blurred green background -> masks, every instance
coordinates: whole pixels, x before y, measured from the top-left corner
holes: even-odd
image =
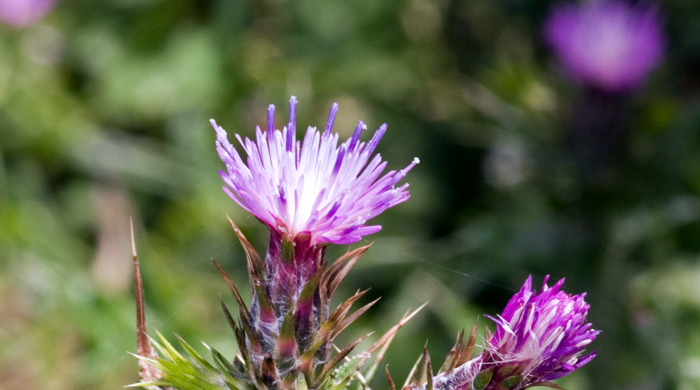
[[[627,99],[623,113],[627,137],[592,174],[578,164],[566,142],[576,107],[586,94],[564,77],[542,41],[540,27],[553,1],[347,0],[273,0],[250,2],[231,0],[63,0],[42,22],[21,29],[0,25],[0,389],[114,389],[138,381],[134,331],[135,321],[128,226],[133,217],[145,284],[148,326],[171,337],[175,331],[195,345],[201,340],[231,355],[235,342],[217,303],[228,292],[210,260],[221,262],[240,286],[246,284],[243,253],[225,218],[229,214],[261,252],[266,248],[266,229],[223,194],[210,117],[229,131],[248,136],[265,120],[267,104],[278,105],[278,124],[285,122],[289,95],[299,96],[298,127],[323,125],[332,101],[341,105],[335,129],[347,137],[361,118],[373,130],[386,121],[390,128],[378,149],[392,169],[401,169],[417,155],[422,161],[408,176],[412,198],[373,220],[385,228],[357,245],[375,243],[345,283],[339,297],[371,286],[366,300],[384,297],[348,334],[348,338],[372,330],[385,331],[407,310],[430,300],[430,305],[399,333],[386,359],[399,385],[427,341],[434,361],[441,362],[460,329],[490,323],[482,314],[497,314],[530,273],[538,287],[544,275],[566,279],[566,291],[587,294],[593,327],[604,330],[591,347],[602,350],[592,364],[558,383],[570,389],[700,389],[700,23],[700,1],[668,0],[661,3],[669,45],[666,59],[645,85]],[[382,375],[374,381],[375,388],[388,388]],[[349,247],[330,248],[331,260]]]

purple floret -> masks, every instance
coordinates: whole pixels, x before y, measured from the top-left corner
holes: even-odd
[[[590,306],[584,300],[586,294],[571,295],[561,290],[564,279],[559,280],[553,287],[547,286],[548,275],[543,282],[542,291],[538,294],[532,288],[532,277],[528,278],[519,292],[513,296],[502,313],[498,318],[488,317],[498,325],[485,350],[483,363],[484,367],[495,366],[511,366],[516,367],[513,372],[524,377],[517,389],[523,389],[544,382],[559,378],[583,366],[595,357],[597,350],[581,357],[586,346],[591,343],[600,331],[593,330],[591,324],[585,321]]]
[[[568,74],[582,84],[613,92],[619,92],[632,89],[640,85],[651,71],[662,59],[665,49],[665,43],[661,20],[655,7],[642,3],[633,5],[621,0],[600,0],[585,3],[579,6],[571,4],[563,4],[555,7],[544,25],[545,40],[552,48]]]
[[[388,126],[383,124],[369,142],[360,142],[360,136],[366,125],[360,121],[352,137],[338,146],[338,134],[331,131],[338,108],[338,104],[333,104],[323,133],[310,126],[301,141],[296,139],[296,97],[291,97],[289,123],[281,131],[274,128],[274,105],[269,105],[267,130],[256,129],[256,141],[234,135],[247,155],[245,162],[227,139],[226,131],[212,119],[211,123],[217,132],[217,150],[226,167],[220,174],[225,184],[224,191],[241,206],[283,236],[292,239],[300,234],[309,235],[313,244],[348,244],[358,242],[363,236],[380,231],[381,225],[364,226],[366,222],[391,207],[409,199],[408,184],[395,186],[417,162],[418,158],[401,171],[391,171],[381,176],[386,166],[379,153],[370,158]]]
[[[55,0],[0,0],[0,21],[16,27],[23,27],[31,25],[37,22],[55,7]]]

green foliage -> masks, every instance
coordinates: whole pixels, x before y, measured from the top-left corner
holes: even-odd
[[[181,354],[163,335],[158,332],[159,341],[151,340],[152,345],[157,349],[159,357],[151,358],[136,356],[161,371],[161,379],[133,384],[129,387],[158,388],[166,388],[170,387],[181,390],[214,390],[227,389],[236,390],[255,389],[254,385],[238,379],[232,375],[237,369],[220,352],[205,345],[212,353],[213,365],[204,358],[189,344],[177,335],[177,339],[181,347],[185,351],[185,355]],[[346,359],[338,364],[320,385],[314,388],[321,390],[327,390],[364,389],[372,378],[371,371],[377,368],[371,365],[363,368],[364,364],[371,355],[365,352]],[[304,375],[300,372],[296,377],[296,388],[302,390],[310,388],[307,383]]]
[[[149,388],[154,386],[163,387],[172,387],[182,390],[218,390],[222,389],[241,390],[251,388],[231,375],[231,363],[227,362],[219,352],[210,348],[216,367],[209,363],[193,348],[178,335],[177,339],[180,345],[185,351],[188,356],[184,356],[158,332],[159,342],[152,340],[152,344],[156,347],[161,357],[151,358],[139,357],[160,370],[163,377],[159,380],[139,383],[131,386]]]
[[[215,258],[238,285],[246,284],[245,258],[224,217],[235,219],[257,249],[268,244],[264,229],[222,193],[209,117],[248,137],[263,122],[266,105],[274,102],[282,112],[290,94],[300,98],[299,124],[323,125],[331,101],[341,104],[336,127],[348,135],[360,118],[372,129],[387,121],[389,129],[379,149],[391,169],[403,167],[416,155],[422,160],[409,178],[412,199],[374,221],[384,229],[370,238],[375,243],[339,289],[339,297],[371,287],[371,297],[384,297],[338,340],[343,345],[376,329],[388,329],[405,309],[430,301],[428,308],[403,329],[384,358],[395,378],[405,378],[428,337],[433,357],[445,356],[453,345],[455,331],[500,308],[527,275],[565,277],[572,293],[587,291],[594,327],[604,331],[592,347],[602,349],[598,357],[575,376],[557,382],[568,389],[700,388],[696,367],[700,351],[700,304],[697,299],[700,222],[700,107],[697,96],[700,3],[672,0],[660,2],[670,43],[666,61],[625,106],[627,137],[608,164],[592,179],[583,183],[566,144],[573,109],[582,92],[561,75],[541,40],[540,24],[551,2],[422,0],[353,2],[190,0],[110,0],[100,1],[62,1],[41,23],[20,30],[0,25],[0,330],[0,388],[107,390],[137,381],[137,364],[124,351],[135,351],[133,296],[129,264],[128,220],[134,218],[143,268],[149,327],[215,346],[224,357],[234,356],[236,342],[215,300],[226,289],[209,260]],[[383,375],[378,375],[371,387],[387,388]],[[329,257],[337,258],[348,248],[337,248]]]

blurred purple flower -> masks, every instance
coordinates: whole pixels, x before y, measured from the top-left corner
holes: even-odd
[[[584,300],[585,294],[573,296],[560,290],[565,279],[559,280],[553,287],[547,287],[548,275],[544,280],[542,290],[538,295],[531,287],[532,281],[531,275],[526,281],[520,291],[512,297],[501,315],[496,318],[487,316],[497,324],[497,329],[488,342],[482,356],[482,370],[490,369],[494,375],[485,389],[497,389],[503,383],[508,383],[509,389],[516,390],[523,389],[564,376],[585,365],[596,356],[597,350],[580,358],[585,347],[592,342],[599,332],[591,328],[593,324],[585,322],[589,306]]]
[[[387,129],[387,125],[383,124],[368,143],[360,142],[359,138],[366,125],[360,120],[352,137],[338,147],[338,134],[331,131],[338,108],[337,103],[332,105],[325,129],[322,133],[309,126],[302,142],[296,139],[296,97],[291,97],[290,102],[289,124],[280,131],[275,129],[274,121],[275,105],[269,105],[267,131],[256,128],[256,142],[234,135],[248,156],[246,164],[228,140],[225,130],[211,121],[217,132],[217,151],[228,170],[219,172],[225,183],[224,190],[232,199],[267,225],[275,232],[291,241],[300,235],[312,245],[328,243],[347,244],[359,241],[362,236],[374,233],[381,229],[380,225],[365,226],[366,221],[409,198],[408,184],[394,187],[418,161],[418,158],[401,171],[390,171],[380,178],[386,164],[378,153],[370,160],[371,155]]]
[[[566,4],[555,7],[544,26],[545,39],[554,51],[570,76],[582,84],[613,92],[630,90],[642,83],[650,71],[660,62],[665,50],[665,41],[660,19],[656,8],[648,4],[641,3],[632,5],[620,0],[595,0],[578,6]]]
[[[24,27],[35,23],[45,16],[55,6],[55,0],[0,0],[0,20],[5,23],[17,27]]]

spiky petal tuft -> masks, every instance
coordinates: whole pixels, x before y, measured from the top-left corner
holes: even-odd
[[[224,191],[240,205],[281,235],[292,239],[300,235],[308,235],[311,245],[328,243],[349,244],[359,241],[363,236],[374,233],[382,228],[378,225],[364,225],[367,221],[393,206],[409,199],[408,184],[395,186],[417,162],[417,158],[401,171],[390,171],[381,176],[386,166],[380,155],[371,156],[387,129],[384,123],[368,142],[360,142],[360,136],[366,125],[360,120],[352,137],[338,146],[338,134],[331,131],[338,108],[338,104],[333,103],[324,132],[319,132],[315,127],[309,127],[301,141],[296,137],[296,97],[290,99],[289,124],[277,131],[274,124],[275,105],[269,105],[267,130],[256,129],[255,141],[235,135],[248,158],[245,162],[228,140],[226,131],[212,120],[212,125],[217,132],[217,150],[227,169],[220,172],[225,184]]]
[[[512,297],[501,315],[496,318],[486,316],[496,323],[497,329],[489,340],[483,353],[483,367],[492,369],[494,374],[489,389],[495,389],[504,380],[518,381],[518,385],[510,388],[516,390],[523,389],[567,375],[591,361],[596,356],[597,350],[581,357],[585,349],[601,331],[592,330],[592,324],[585,321],[590,306],[584,300],[586,294],[571,295],[561,290],[564,279],[559,280],[553,287],[546,286],[549,276],[545,277],[540,294],[531,288],[532,280],[529,276],[520,291]]]

